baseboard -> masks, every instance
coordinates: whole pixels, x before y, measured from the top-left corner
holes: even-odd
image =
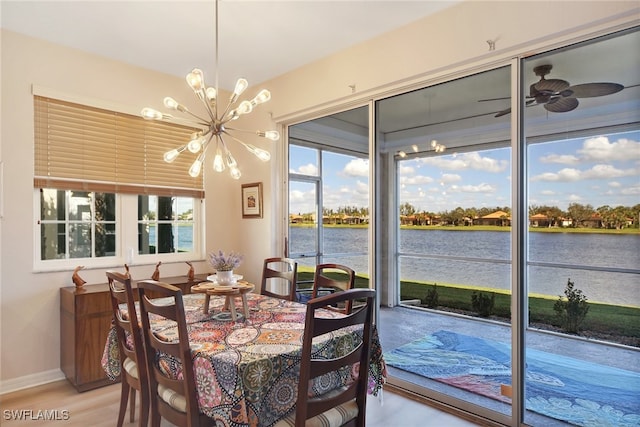
[[[17,391],[65,379],[63,372],[59,369],[53,369],[55,370],[46,371],[9,380],[0,381],[0,395]]]

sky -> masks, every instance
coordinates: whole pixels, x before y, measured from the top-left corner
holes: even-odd
[[[595,208],[605,205],[613,207],[621,205],[630,207],[640,203],[640,131],[636,131],[528,145],[528,164],[529,206],[542,205],[556,206],[564,210],[572,203],[589,204]],[[458,208],[511,206],[511,150],[506,148],[458,154],[449,149],[441,156],[402,160],[399,164],[400,183],[399,198],[401,204],[409,203],[418,210],[438,213]],[[326,152],[322,160],[324,206],[334,210],[346,206],[365,207],[368,202],[368,160]],[[308,148],[291,147],[290,172],[317,177],[319,168],[316,151]],[[314,211],[314,185],[290,182],[290,213],[309,213]]]

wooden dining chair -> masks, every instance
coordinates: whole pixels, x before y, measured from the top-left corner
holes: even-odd
[[[200,412],[196,394],[196,382],[192,356],[188,336],[182,292],[179,288],[165,283],[151,280],[138,281],[140,308],[151,394],[151,427],[160,427],[161,417],[180,427],[203,426],[215,426],[215,421]],[[168,341],[158,336],[151,328],[150,316],[176,322],[177,338]],[[159,363],[161,358],[170,358],[181,364],[183,376],[179,379],[174,379],[161,369]],[[152,298],[162,298],[161,302]]]
[[[296,301],[297,266],[297,262],[292,259],[274,257],[276,258],[268,258],[264,260],[260,293],[269,296],[292,301]],[[278,293],[267,289],[269,284],[277,287],[284,283],[287,287],[286,293]]]
[[[373,316],[375,300],[375,291],[371,289],[357,288],[312,299],[307,303],[307,307],[301,357],[300,376],[295,413],[277,423],[275,427],[302,427],[306,425],[321,426],[353,426],[364,427],[365,423]],[[313,349],[313,339],[320,335],[339,330],[349,326],[356,326],[362,329],[362,340],[351,352],[328,359]],[[332,374],[337,377],[343,377],[349,373],[354,364],[359,364],[357,378],[353,383],[316,397],[309,397],[310,383],[314,378]],[[317,311],[329,305],[348,302],[352,303],[357,300],[358,304],[351,313],[344,317],[330,318],[316,316]]]
[[[314,280],[312,294],[312,298],[314,298],[331,293],[339,292],[354,288],[355,284],[355,271],[348,267],[343,265],[330,263],[316,265],[314,276]],[[352,301],[347,300],[338,307],[332,306],[327,308],[347,314],[351,312],[352,306]]]
[[[115,271],[106,271],[108,281],[113,315],[113,322],[117,335],[120,358],[121,384],[121,395],[117,426],[122,427],[126,411],[127,403],[129,399],[130,417],[130,423],[135,421],[136,391],[140,393],[139,414],[139,426],[147,427],[150,407],[149,381],[142,334],[135,308],[134,299],[130,277]],[[127,317],[123,315],[122,308],[125,304],[127,309]]]

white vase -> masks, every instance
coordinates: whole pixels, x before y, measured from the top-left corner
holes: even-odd
[[[231,285],[233,281],[233,270],[229,270],[227,271],[217,271],[216,274],[216,278],[218,283],[224,285]]]

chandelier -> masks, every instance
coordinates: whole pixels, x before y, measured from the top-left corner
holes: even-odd
[[[164,97],[164,107],[187,115],[186,123],[203,129],[193,133],[189,141],[185,144],[169,151],[164,154],[164,161],[170,163],[186,150],[197,155],[189,170],[189,174],[194,178],[200,175],[205,158],[206,152],[210,145],[215,145],[215,154],[213,162],[213,169],[217,172],[222,172],[228,168],[232,179],[239,179],[241,175],[237,162],[230,151],[227,143],[230,139],[240,144],[259,159],[266,162],[270,160],[269,152],[239,139],[230,132],[249,132],[276,142],[280,137],[279,132],[273,130],[265,131],[249,131],[228,126],[231,122],[237,120],[240,116],[251,113],[256,106],[270,100],[271,95],[269,91],[265,89],[261,90],[253,99],[237,102],[240,96],[248,86],[247,80],[243,78],[238,79],[234,89],[224,109],[218,103],[218,0],[215,1],[215,58],[216,78],[215,87],[205,85],[203,70],[195,68],[186,77],[186,81],[203,104],[206,112],[206,118],[196,115],[171,97]],[[144,119],[152,120],[171,121],[175,120],[174,116],[147,107],[140,112]]]

